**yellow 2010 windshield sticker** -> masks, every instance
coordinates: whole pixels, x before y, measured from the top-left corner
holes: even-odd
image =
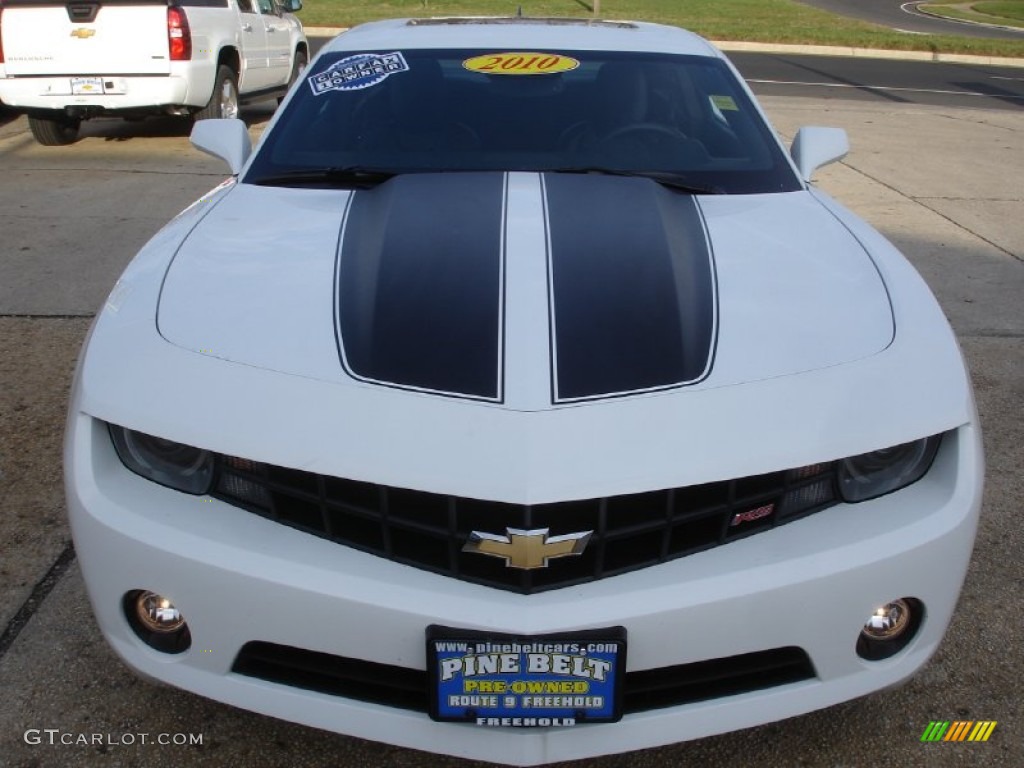
[[[574,58],[558,54],[529,52],[506,52],[477,56],[463,61],[463,67],[468,70],[485,74],[506,75],[535,75],[554,74],[569,71],[578,67],[580,62]]]

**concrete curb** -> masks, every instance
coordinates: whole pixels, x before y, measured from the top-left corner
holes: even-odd
[[[725,51],[741,52],[853,57],[860,58],[940,62],[992,66],[1024,68],[1024,58],[996,57],[921,51],[905,51],[817,45],[779,44],[754,42],[712,41],[714,45]],[[313,37],[333,37],[347,30],[347,27],[325,27],[311,26],[305,28],[306,35]]]

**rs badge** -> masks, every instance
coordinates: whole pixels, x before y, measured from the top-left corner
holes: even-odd
[[[593,532],[589,531],[549,537],[547,528],[528,530],[506,528],[507,535],[499,535],[476,531],[471,532],[469,539],[463,548],[463,552],[473,552],[490,556],[503,558],[507,567],[527,570],[548,567],[549,560],[556,558],[579,555],[584,551]]]

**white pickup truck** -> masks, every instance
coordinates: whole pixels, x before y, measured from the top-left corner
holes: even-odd
[[[282,95],[309,61],[309,48],[300,22],[291,13],[302,8],[299,0],[23,0],[0,0],[0,102],[28,115],[31,132],[44,145],[69,144],[77,139],[80,121],[105,114],[133,118],[154,114],[192,115],[193,119],[237,116],[239,103]]]

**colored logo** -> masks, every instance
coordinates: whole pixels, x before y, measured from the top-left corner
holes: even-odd
[[[921,742],[937,742],[941,741],[952,742],[974,741],[979,742],[988,740],[997,725],[997,721],[931,721],[920,738]]]
[[[734,514],[730,522],[730,527],[734,527],[768,517],[773,513],[775,506],[773,502],[747,511]]]
[[[408,71],[409,67],[401,53],[396,52],[385,54],[359,54],[345,58],[335,63],[326,70],[307,79],[315,95],[320,95],[332,91],[349,91],[362,89],[378,84],[392,74]]]
[[[585,549],[593,532],[591,531],[548,537],[549,529],[525,530],[506,528],[507,535],[499,535],[476,531],[471,532],[470,536],[462,551],[472,552],[504,559],[506,567],[528,570],[548,567],[548,562],[552,559],[580,555]]]
[[[70,33],[71,36],[79,39],[85,39],[94,36],[96,33],[95,29],[87,28],[75,28]]]
[[[463,61],[463,67],[468,70],[485,74],[504,75],[532,75],[555,74],[572,70],[578,67],[580,62],[573,58],[557,54],[506,52],[508,53],[487,54],[471,58]]]

